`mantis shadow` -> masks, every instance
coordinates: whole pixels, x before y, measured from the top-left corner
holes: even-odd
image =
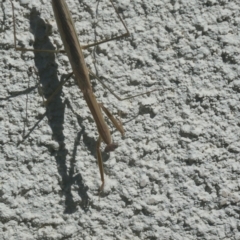
[[[88,189],[83,183],[81,173],[74,175],[74,169],[76,158],[77,147],[84,132],[84,127],[81,126],[82,121],[81,117],[78,121],[82,129],[78,134],[75,140],[73,152],[68,169],[66,159],[68,151],[65,147],[65,142],[64,144],[65,137],[63,132],[64,114],[66,104],[60,99],[61,89],[46,107],[46,115],[48,119],[48,123],[52,131],[52,138],[58,143],[59,147],[58,149],[49,149],[51,155],[55,157],[59,173],[62,179],[60,183],[62,190],[62,192],[65,196],[65,209],[64,213],[70,214],[76,211],[79,204],[84,211],[88,211],[88,206],[89,198],[87,193]],[[44,96],[47,100],[58,86],[60,82],[57,75],[57,71],[58,67],[55,60],[55,54],[52,53],[34,52],[34,61],[38,72],[39,80],[44,90]],[[40,18],[39,13],[36,9],[32,9],[30,16],[30,27],[31,31],[34,35],[35,40],[33,44],[33,49],[43,49],[54,50],[54,47],[51,43],[48,37],[47,30],[51,28],[51,26],[45,23],[43,19]],[[71,192],[71,185],[78,184],[78,193],[82,200],[80,203],[74,202],[72,193]]]

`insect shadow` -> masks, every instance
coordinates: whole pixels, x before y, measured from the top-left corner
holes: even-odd
[[[93,142],[87,138],[84,133],[84,128],[82,124],[83,119],[78,115],[78,123],[82,129],[76,136],[72,155],[70,160],[69,169],[67,166],[67,155],[69,154],[64,142],[65,138],[63,131],[64,113],[66,105],[60,97],[61,90],[46,107],[46,116],[48,119],[48,123],[52,131],[52,138],[61,146],[57,149],[49,149],[56,160],[58,171],[62,179],[61,184],[62,192],[65,196],[65,205],[66,207],[64,213],[70,214],[76,211],[79,204],[84,211],[88,211],[88,206],[89,198],[87,193],[88,189],[83,183],[81,173],[74,175],[74,169],[76,158],[77,147],[82,137],[87,146],[93,154],[95,147],[86,143]],[[54,90],[56,89],[60,82],[57,75],[57,71],[58,67],[55,60],[55,54],[51,53],[34,52],[34,57],[35,65],[37,69],[40,83],[44,90],[44,95],[45,99],[49,98]],[[50,41],[46,31],[52,27],[45,23],[43,19],[41,19],[38,11],[34,8],[31,12],[30,17],[30,29],[34,36],[33,49],[43,49],[54,50],[54,47]],[[75,184],[78,186],[78,193],[82,200],[81,203],[74,202],[72,193],[71,192],[71,186]]]

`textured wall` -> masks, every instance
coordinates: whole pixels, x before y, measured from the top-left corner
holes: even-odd
[[[73,80],[67,83],[47,108],[42,106],[42,96],[49,97],[59,83],[71,70],[67,57],[63,54],[16,52],[13,47],[13,27],[10,0],[0,1],[0,177],[0,239],[135,239],[180,239],[240,239],[239,205],[240,201],[239,189],[240,117],[239,109],[240,87],[239,72],[240,54],[240,1],[214,0],[171,0],[120,0],[115,3],[131,33],[131,37],[103,44],[83,51],[89,68],[99,76],[119,95],[123,97],[157,88],[161,90],[132,99],[120,102],[93,78],[92,84],[98,100],[108,107],[115,116],[121,111],[121,117],[126,133],[125,139],[112,127],[114,141],[119,143],[119,148],[111,154],[103,154],[106,182],[105,189],[99,201],[98,190],[101,183],[96,158],[97,129],[89,110]],[[18,46],[39,49],[60,49],[62,45],[49,1],[22,1],[14,2],[16,17]],[[82,44],[85,44],[121,33],[123,29],[109,1],[67,0]]]

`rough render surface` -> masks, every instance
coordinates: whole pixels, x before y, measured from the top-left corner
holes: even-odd
[[[239,109],[240,87],[240,2],[224,0],[174,0],[120,0],[115,3],[131,33],[131,37],[107,43],[84,51],[88,67],[99,76],[121,97],[158,88],[157,92],[120,102],[93,78],[92,84],[98,100],[108,107],[116,117],[121,110],[121,117],[126,133],[125,139],[112,127],[114,141],[119,143],[118,149],[110,154],[103,154],[106,180],[105,188],[99,202],[98,189],[101,183],[96,158],[95,146],[98,135],[94,121],[73,79],[65,85],[49,106],[42,107],[42,97],[48,98],[61,80],[71,71],[67,55],[29,52],[16,52],[13,47],[13,27],[10,0],[1,0],[0,5],[0,142],[0,239],[7,239],[163,239],[212,239],[240,239],[239,205],[240,143],[240,116]],[[60,49],[62,45],[49,0],[38,1],[22,0],[15,3],[18,46],[39,49]],[[69,5],[81,43],[85,44],[121,33],[123,29],[112,8],[107,0],[96,2],[68,0]]]

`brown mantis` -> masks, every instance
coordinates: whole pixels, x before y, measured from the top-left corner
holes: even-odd
[[[82,49],[89,47],[115,39],[130,35],[128,30],[125,24],[113,4],[112,0],[109,0],[114,8],[126,31],[126,33],[111,39],[107,39],[102,41],[84,46],[80,45],[72,18],[69,10],[65,0],[52,0],[52,5],[55,17],[57,24],[66,53],[69,59],[78,86],[82,92],[85,100],[89,108],[97,126],[99,137],[97,141],[97,157],[101,179],[102,183],[100,187],[100,193],[103,189],[104,185],[104,171],[101,153],[100,150],[101,140],[106,144],[105,152],[110,152],[115,150],[118,146],[116,143],[112,142],[112,140],[109,128],[106,123],[102,114],[101,108],[108,117],[119,132],[124,136],[124,130],[122,125],[103,105],[98,103],[92,90],[90,81],[89,72],[93,74],[87,67],[84,58],[83,54]],[[14,42],[16,50],[27,51],[27,50],[34,51],[42,51],[44,50],[30,49],[24,49],[16,47],[16,34],[15,21],[14,6],[11,0],[13,14],[14,28]],[[140,94],[122,99],[115,94],[102,82],[101,82],[119,101],[132,98],[143,94]],[[58,90],[58,88],[54,93],[45,103],[48,104],[52,98]],[[45,50],[48,52],[58,52],[60,51]],[[158,90],[157,88],[153,90],[146,93],[149,93]],[[70,77],[69,77],[60,85],[63,85]],[[100,79],[97,80],[101,81]]]

